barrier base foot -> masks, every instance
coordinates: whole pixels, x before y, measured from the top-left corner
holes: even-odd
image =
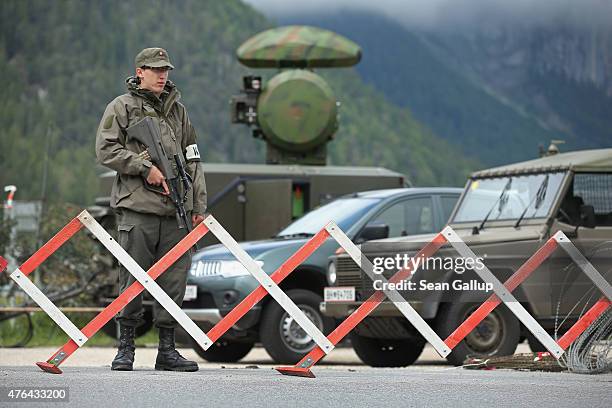
[[[308,368],[292,367],[278,367],[275,369],[279,372],[284,375],[304,377],[312,378],[316,378],[313,372]]]
[[[46,362],[37,362],[36,365],[44,371],[47,372],[54,374],[63,374],[62,370],[58,367],[50,363]]]

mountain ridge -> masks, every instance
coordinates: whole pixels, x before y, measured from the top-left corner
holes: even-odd
[[[176,68],[169,77],[179,88],[199,137],[200,150],[205,160],[211,162],[263,163],[265,146],[250,136],[250,131],[243,126],[231,125],[227,100],[241,87],[241,77],[250,72],[238,63],[234,52],[240,44],[253,35],[274,25],[249,6],[235,0],[221,2],[213,1],[182,0],[169,4],[160,0],[149,0],[137,3],[112,0],[106,2],[65,0],[55,2],[6,0],[0,3],[0,65],[5,77],[4,97],[0,102],[0,185],[15,184],[19,187],[17,199],[67,200],[82,205],[91,204],[98,190],[94,151],[95,133],[104,108],[114,97],[125,92],[124,79],[133,72],[133,57],[140,49],[153,45],[166,47]],[[403,172],[415,185],[462,184],[469,172],[482,166],[478,160],[464,158],[460,152],[414,119],[408,109],[395,106],[377,90],[364,84],[351,68],[335,72],[316,71],[331,79],[330,85],[341,101],[340,130],[329,147],[331,163],[338,165],[375,165]]]
[[[361,44],[364,50],[364,57],[357,70],[365,81],[381,91],[395,104],[409,108],[413,112],[416,119],[459,148],[469,157],[477,157],[486,164],[497,165],[532,158],[540,145],[547,146],[551,139],[564,139],[567,143],[562,149],[569,150],[609,146],[612,141],[612,98],[607,96],[606,86],[609,76],[599,78],[599,84],[575,81],[562,73],[562,68],[545,71],[543,63],[530,64],[531,59],[516,53],[522,48],[537,56],[543,48],[554,50],[558,41],[546,42],[548,30],[533,31],[538,34],[533,41],[531,32],[516,36],[525,41],[514,40],[509,28],[475,28],[470,31],[408,29],[388,17],[348,9],[339,14],[284,15],[278,19],[282,23],[318,25],[336,31]],[[595,54],[605,61],[612,52],[598,50]],[[577,45],[570,49],[581,49],[585,47]],[[583,71],[578,70],[576,75],[580,76]]]

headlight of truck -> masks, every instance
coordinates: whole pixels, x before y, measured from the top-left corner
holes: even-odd
[[[336,272],[336,265],[333,261],[328,264],[327,273],[327,279],[329,284],[333,286],[336,282],[337,277]]]
[[[189,273],[192,277],[202,278],[218,276],[222,276],[226,278],[233,277],[250,275],[246,268],[237,260],[206,260],[204,261],[200,260],[192,263]],[[263,261],[255,261],[262,268],[264,264]]]

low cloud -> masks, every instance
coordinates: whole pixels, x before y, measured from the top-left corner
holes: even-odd
[[[380,0],[376,1],[354,0],[242,0],[267,15],[273,17],[294,16],[300,14],[314,14],[323,13],[327,14],[344,10],[351,10],[381,13],[411,28],[433,30],[479,27],[485,24],[509,23],[527,26],[566,25],[581,27],[599,26],[608,28],[612,27],[612,0]]]

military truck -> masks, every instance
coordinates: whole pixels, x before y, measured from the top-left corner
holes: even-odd
[[[247,125],[252,130],[252,134],[266,143],[266,164],[203,163],[208,193],[208,211],[215,216],[234,238],[239,241],[269,238],[303,214],[341,195],[359,191],[409,186],[409,181],[401,174],[381,167],[355,167],[327,166],[327,144],[334,138],[339,126],[338,117],[339,103],[332,89],[325,80],[314,72],[314,68],[334,68],[349,67],[359,62],[361,55],[360,47],[348,39],[329,31],[307,26],[289,26],[267,30],[252,37],[237,49],[238,61],[250,68],[274,68],[279,71],[266,83],[261,76],[250,75],[243,77],[243,90],[230,99],[230,119],[234,123]],[[109,232],[115,229],[114,214],[110,207],[110,192],[115,173],[111,171],[101,174],[101,195],[90,210]],[[101,303],[108,302],[117,294],[114,287],[103,293]],[[201,241],[201,247],[218,242],[209,234]],[[140,332],[148,330],[146,325]]]
[[[563,231],[606,279],[611,281],[612,253],[612,148],[562,153],[514,164],[481,171],[472,174],[459,201],[448,223],[502,283],[557,231]],[[554,335],[561,335],[600,294],[586,275],[558,250],[512,293],[542,327]],[[389,301],[385,301],[352,332],[352,345],[362,361],[372,366],[405,366],[413,363],[419,356],[426,341]],[[468,356],[483,357],[513,354],[520,340],[526,338],[534,351],[544,351],[543,347],[503,304],[496,308],[461,342],[447,358],[450,363],[460,366]],[[444,340],[492,293],[480,290],[432,291],[423,290],[416,294],[407,294],[406,299]],[[373,284],[345,253],[331,258],[336,278],[329,287],[354,288],[354,296],[341,297],[342,291],[325,291],[334,295],[334,299],[325,299],[320,308],[325,316],[344,319],[373,292]],[[362,246],[363,253],[370,259],[394,257],[399,254],[413,255],[434,237],[430,235],[417,238],[400,238],[372,241]],[[420,286],[420,282],[439,283],[481,281],[474,272],[435,267],[416,271],[411,280]],[[456,259],[458,255],[451,247],[444,246],[435,257]],[[387,277],[394,273],[396,269],[382,272]]]

